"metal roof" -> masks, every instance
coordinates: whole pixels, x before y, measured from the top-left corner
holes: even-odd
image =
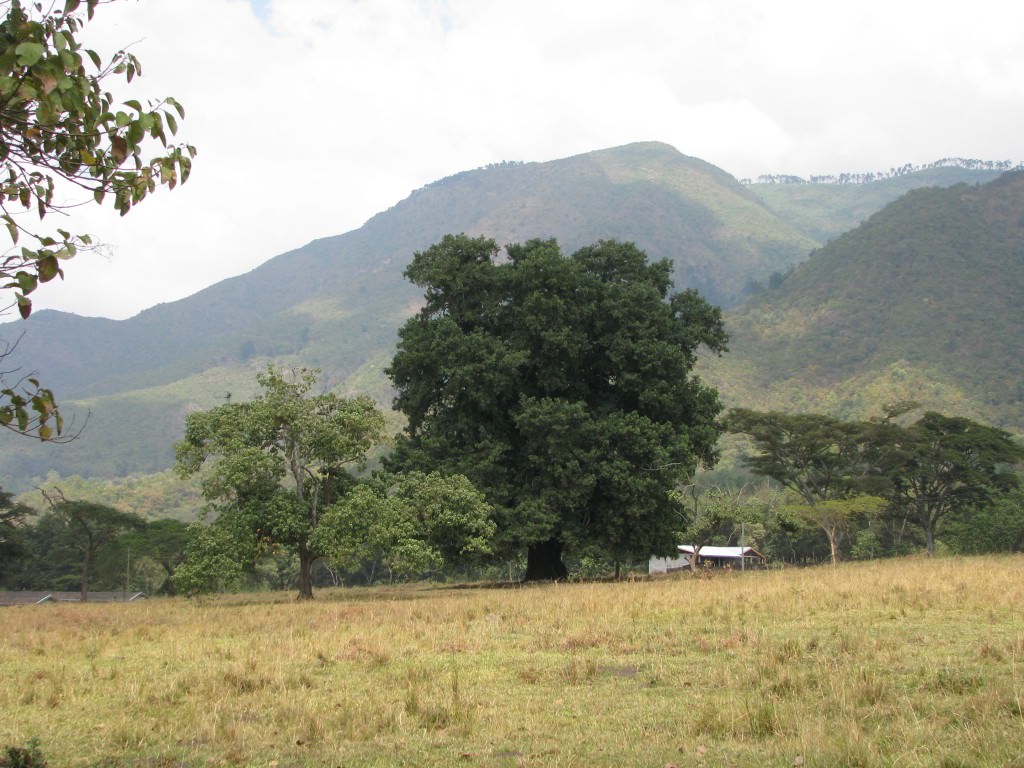
[[[729,546],[715,546],[707,545],[699,548],[698,556],[709,558],[733,558],[752,557],[763,558],[764,556],[755,549],[751,547]],[[692,555],[695,551],[694,545],[678,545],[678,549],[681,553]]]

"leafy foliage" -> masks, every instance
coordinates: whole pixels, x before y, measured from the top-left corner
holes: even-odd
[[[1024,334],[1024,315],[1018,310],[1024,290],[1024,242],[1018,216],[1024,201],[1024,173],[1017,172],[983,186],[916,190],[885,208],[862,225],[825,246],[786,278],[776,290],[762,293],[726,320],[732,338],[730,359],[710,361],[703,371],[709,380],[719,384],[727,402],[765,410],[818,411],[842,418],[866,418],[879,413],[883,403],[907,399],[920,400],[926,408],[956,413],[1017,431],[1024,425],[1021,383],[1024,367],[1019,340]]]
[[[1024,448],[1008,432],[961,417],[949,417],[929,411],[911,426],[886,425],[881,447],[882,464],[891,481],[891,500],[921,527],[925,534],[928,555],[935,553],[935,534],[938,525],[959,511],[989,505],[997,494],[1018,487],[1018,477],[1006,466],[1024,460]]]
[[[39,2],[0,1],[0,29],[0,218],[11,240],[12,249],[0,257],[0,289],[12,291],[20,315],[26,319],[32,311],[31,294],[42,284],[63,276],[62,262],[93,243],[89,235],[42,227],[45,216],[85,202],[110,200],[122,216],[160,185],[172,188],[188,179],[195,150],[192,146],[168,144],[185,110],[171,97],[145,105],[134,99],[119,105],[105,88],[107,79],[123,76],[130,83],[142,70],[136,56],[120,50],[106,64],[96,52],[82,47],[79,37],[84,23],[93,16],[99,0],[65,0],[62,11]],[[15,385],[0,388],[0,426],[47,440],[61,434],[62,424],[51,388],[42,387],[36,378],[27,378]],[[143,156],[144,149],[155,140],[163,154],[148,159]],[[85,7],[86,19],[76,12]]]
[[[667,492],[699,465],[715,462],[717,395],[690,374],[701,345],[720,352],[727,343],[718,312],[693,291],[670,295],[669,262],[648,263],[644,254],[631,244],[604,241],[563,258],[556,242],[536,240],[506,248],[507,260],[498,260],[494,240],[451,235],[415,257],[406,275],[425,290],[425,307],[401,329],[397,353],[388,372],[398,391],[394,406],[408,417],[407,434],[398,441],[391,466],[466,474],[495,506],[499,540],[508,552],[528,548],[527,578],[563,577],[562,548],[593,546],[620,560],[672,547],[680,511]]]
[[[360,562],[369,566],[368,582],[372,582],[378,565],[386,568],[390,577],[421,574],[429,570],[464,562],[490,553],[495,526],[490,517],[491,508],[465,476],[444,477],[438,473],[411,473],[407,475],[381,475],[371,483],[361,484],[326,512],[323,523],[314,535],[318,549],[329,553],[331,560],[343,567],[350,568]]]
[[[802,499],[792,510],[821,527],[830,540],[833,561],[837,560],[839,540],[854,517],[877,518],[883,510],[877,496],[885,496],[891,511],[921,528],[929,556],[935,553],[935,536],[938,525],[947,518],[989,505],[1001,493],[1017,487],[1018,478],[1007,466],[1024,459],[1024,449],[1008,432],[961,417],[949,417],[930,411],[908,426],[901,426],[895,419],[915,408],[916,404],[889,407],[887,418],[866,422],[847,422],[815,414],[760,413],[742,409],[731,410],[724,422],[729,431],[749,435],[756,452],[742,459],[755,473],[772,478]]]
[[[305,369],[294,372],[291,380],[272,366],[257,378],[263,394],[250,401],[223,405],[187,416],[185,437],[176,448],[179,471],[187,476],[202,471],[202,491],[219,516],[212,524],[219,530],[207,537],[210,543],[189,550],[193,558],[208,552],[244,561],[280,547],[291,548],[300,558],[299,597],[312,598],[312,564],[324,553],[316,548],[312,535],[321,524],[324,509],[345,493],[353,481],[347,468],[362,462],[368,450],[380,441],[385,419],[368,397],[345,399],[331,393],[310,395],[317,373]],[[231,553],[218,545],[230,540]]]

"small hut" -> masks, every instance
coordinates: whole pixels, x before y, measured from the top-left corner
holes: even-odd
[[[649,565],[649,574],[661,574],[697,567],[713,568],[717,567],[741,570],[765,568],[767,564],[767,558],[753,547],[729,546],[712,546],[678,545],[679,556],[672,558],[663,558],[651,557]]]

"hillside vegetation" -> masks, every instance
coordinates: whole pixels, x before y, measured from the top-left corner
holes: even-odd
[[[774,290],[767,290],[726,317],[731,339],[729,356],[708,362],[706,375],[720,386],[729,403],[789,410],[827,411],[840,416],[877,415],[883,404],[900,399],[916,399],[933,408],[981,418],[1015,431],[1024,428],[1024,314],[1021,310],[1024,280],[1024,173],[1016,172],[981,187],[961,186],[915,190],[868,219],[865,223],[817,251]]]
[[[1020,204],[1014,182],[957,190],[949,199],[939,190],[917,193],[821,251],[780,286],[781,278],[846,221],[865,219],[902,190],[921,184],[990,179],[993,171],[942,167],[866,184],[742,185],[720,169],[659,143],[640,143],[545,163],[509,163],[457,174],[424,187],[353,232],[313,242],[183,300],[153,307],[124,322],[43,311],[14,328],[27,331],[11,363],[35,372],[58,393],[66,416],[85,431],[69,445],[49,447],[0,434],[0,485],[13,491],[33,487],[48,472],[110,478],[167,469],[188,412],[252,396],[254,376],[268,365],[321,367],[323,385],[343,394],[368,393],[386,408],[393,394],[382,372],[393,356],[398,326],[420,306],[420,293],[401,276],[412,255],[451,233],[483,234],[505,243],[552,236],[568,251],[601,239],[633,240],[653,259],[671,259],[676,288],[697,287],[711,301],[736,310],[727,321],[734,338],[729,354],[704,371],[731,405],[764,406],[853,414],[869,412],[890,397],[911,393],[935,407],[1021,429],[1020,352],[1013,345],[1020,318],[1019,250],[1006,230]],[[737,309],[758,284],[777,286]],[[990,214],[978,219],[982,199]]]
[[[254,374],[271,361],[286,367],[300,365],[323,368],[322,383],[344,392],[363,391],[389,406],[391,395],[381,373],[393,353],[398,326],[419,306],[419,292],[401,276],[411,257],[449,233],[485,234],[501,243],[555,237],[568,251],[602,239],[634,240],[651,258],[672,260],[676,287],[695,286],[717,303],[736,304],[750,284],[803,259],[815,243],[766,209],[748,190],[723,171],[661,143],[641,143],[545,163],[505,164],[458,174],[421,189],[351,233],[320,240],[275,258],[247,274],[224,281],[180,301],[159,305],[125,321],[81,318],[58,312],[39,312],[27,322],[17,358],[58,393],[69,416],[92,414],[81,438],[63,447],[25,445],[0,435],[3,487],[23,486],[28,478],[54,468],[61,473],[115,476],[167,468],[186,412],[250,394]]]
[[[863,223],[873,214],[910,191],[924,187],[949,187],[960,183],[981,184],[995,180],[1003,171],[985,167],[933,166],[911,172],[859,183],[843,183],[838,180],[779,183],[752,183],[747,188],[770,209],[809,237],[822,244],[831,240]]]

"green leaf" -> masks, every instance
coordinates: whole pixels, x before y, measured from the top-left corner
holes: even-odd
[[[14,49],[17,56],[17,65],[23,67],[32,67],[41,59],[45,52],[45,46],[39,43],[31,42],[26,41],[20,44]]]
[[[19,271],[16,276],[21,292],[26,295],[35,290],[38,282],[35,276],[25,271]]]
[[[57,257],[51,254],[48,255],[36,261],[39,278],[42,282],[48,282],[61,273]]]
[[[19,232],[17,226],[9,215],[4,215],[2,218],[7,228],[12,240],[12,244],[16,244],[18,242]]]

